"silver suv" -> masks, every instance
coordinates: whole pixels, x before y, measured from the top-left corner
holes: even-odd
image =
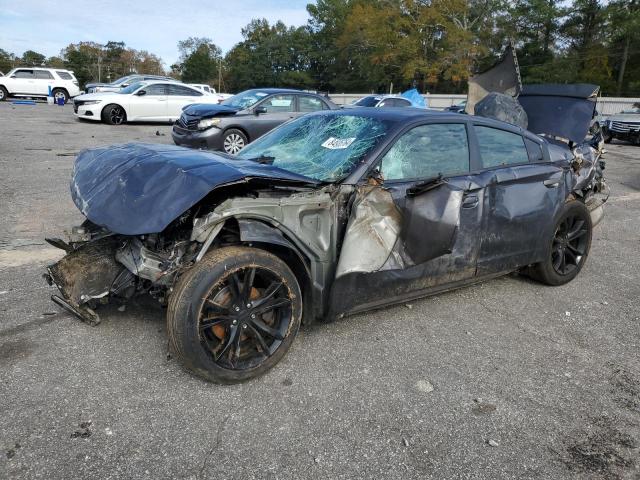
[[[57,99],[62,99],[66,103],[69,99],[81,93],[77,80],[72,71],[63,69],[28,67],[20,67],[10,70],[6,76],[0,76],[0,101],[6,100],[9,97],[46,97],[50,94]]]

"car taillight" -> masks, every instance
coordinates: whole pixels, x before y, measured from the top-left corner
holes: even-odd
[[[72,83],[77,86],[79,85],[77,80],[73,80]]]

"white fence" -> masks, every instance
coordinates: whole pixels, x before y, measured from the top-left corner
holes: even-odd
[[[640,98],[608,97],[598,97],[597,108],[599,113],[604,115],[618,113],[624,110],[628,110],[632,108],[634,104],[640,102]],[[452,105],[457,104],[466,99],[466,95],[430,94],[424,95],[429,108],[439,109],[443,109]],[[332,94],[330,97],[332,101],[338,105],[342,105],[349,104],[358,99],[371,94]]]

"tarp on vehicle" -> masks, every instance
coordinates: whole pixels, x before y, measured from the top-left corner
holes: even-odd
[[[575,143],[581,143],[585,139],[596,108],[596,102],[599,86],[590,84],[537,84],[535,85],[525,85],[518,99],[528,116],[528,130],[537,134],[544,134],[567,139]]]
[[[200,151],[169,145],[131,143],[83,150],[76,159],[71,182],[71,195],[76,206],[90,221],[113,232],[126,235],[135,235],[161,232],[174,220],[218,186],[256,179],[264,179],[274,183],[317,183],[312,179],[269,165],[247,160],[235,159],[211,152]]]

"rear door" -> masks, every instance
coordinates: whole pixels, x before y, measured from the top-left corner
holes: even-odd
[[[48,95],[49,91],[49,86],[53,87],[54,78],[52,74],[48,71],[44,70],[34,70],[34,79],[35,77],[34,86],[34,91],[31,93],[42,95]]]
[[[189,104],[198,103],[203,95],[203,93],[197,89],[177,84],[167,84],[166,86],[168,90],[168,116],[170,120],[177,120],[180,116],[182,112],[182,108]]]
[[[381,158],[378,170],[384,182],[380,186],[372,185],[361,186],[356,196],[342,246],[332,293],[332,304],[336,311],[343,312],[409,297],[432,288],[472,278],[476,272],[483,212],[483,189],[475,184],[469,172],[473,151],[470,147],[466,124],[452,122],[420,125],[407,130]]]
[[[509,271],[535,262],[541,259],[554,224],[554,220],[567,195],[566,170],[544,159],[541,143],[524,137],[519,133],[483,125],[474,125],[473,130],[478,142],[482,171],[479,175],[479,182],[486,186],[485,208],[486,214],[478,263],[478,274],[489,274]]]

